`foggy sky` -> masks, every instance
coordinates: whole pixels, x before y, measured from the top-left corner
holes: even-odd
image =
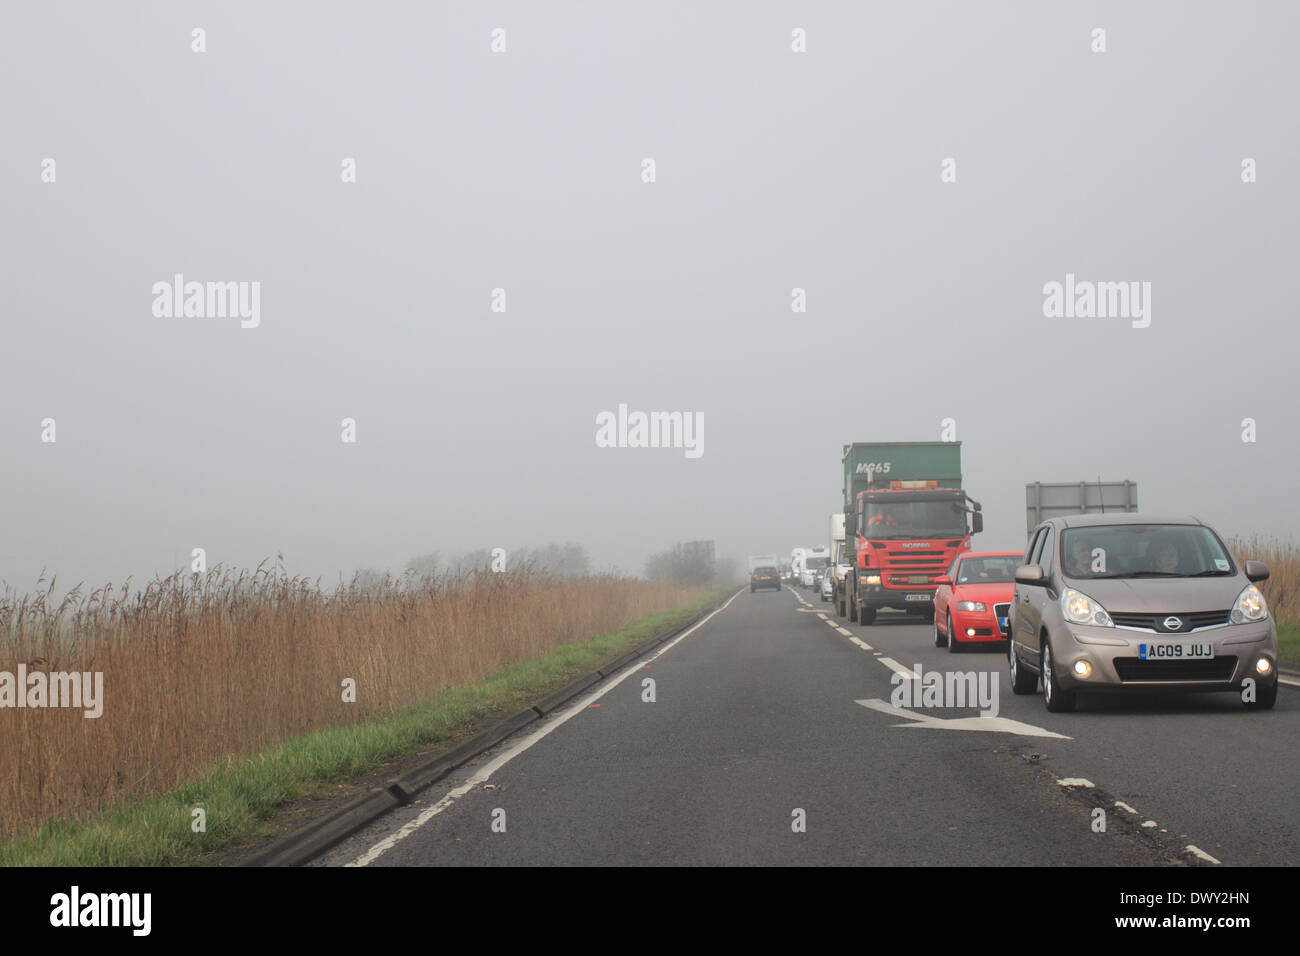
[[[597,566],[639,571],[648,553],[701,537],[734,556],[825,543],[827,515],[839,509],[841,445],[854,441],[937,441],[942,419],[955,418],[968,491],[985,506],[984,548],[1022,547],[1026,481],[1136,480],[1143,511],[1193,512],[1226,533],[1294,535],[1296,452],[1297,64],[1300,9],[1291,4],[723,3],[6,3],[0,13],[0,226],[5,234],[0,352],[0,579],[26,589],[43,569],[90,583],[170,572],[203,546],[209,561],[249,566],[282,551],[290,571],[333,578],[364,566],[398,569],[416,553],[579,540]],[[179,272],[189,280],[261,282],[261,322],[153,317],[151,286]],[[1066,277],[1152,283],[1152,321],[1044,318],[1042,286]],[[619,407],[703,413],[705,450],[597,448],[596,415]],[[357,420],[357,443],[340,442],[342,418]],[[792,288],[807,289],[808,312],[791,312]],[[1242,184],[1242,158],[1257,160],[1258,182]],[[957,183],[939,182],[944,158],[956,158]],[[343,158],[356,158],[357,183],[340,182]],[[191,52],[192,28],[206,29],[207,53]],[[40,182],[43,158],[57,160],[57,182]],[[1093,27],[1106,29],[1107,52],[1091,53]],[[807,30],[807,53],[791,52],[793,28]],[[1241,442],[1244,417],[1257,420],[1258,442]],[[492,289],[506,289],[507,312],[490,311]],[[57,420],[57,443],[40,441],[44,418]],[[507,52],[491,53],[491,30],[505,29]],[[655,159],[657,182],[641,182],[643,158]]]

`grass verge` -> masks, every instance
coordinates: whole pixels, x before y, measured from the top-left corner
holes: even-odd
[[[0,844],[0,866],[145,866],[201,864],[229,847],[264,837],[277,807],[320,791],[326,786],[372,772],[391,759],[421,747],[451,739],[477,718],[508,708],[519,708],[719,604],[736,589],[728,587],[711,591],[685,607],[648,616],[627,627],[584,642],[565,645],[544,656],[513,664],[474,684],[452,688],[392,714],[363,723],[319,731],[249,757],[206,768],[197,779],[156,797],[119,804],[90,819],[76,822],[49,822],[38,830]],[[196,807],[204,810],[206,832],[193,832]]]
[[[1300,667],[1300,624],[1290,623],[1278,623],[1279,656],[1281,660],[1293,666]]]

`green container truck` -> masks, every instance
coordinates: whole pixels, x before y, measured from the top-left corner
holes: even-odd
[[[934,578],[944,574],[957,554],[970,549],[970,536],[983,530],[981,506],[969,498],[962,486],[959,442],[892,442],[847,444],[843,450],[843,488],[846,535],[855,565],[835,594],[836,612],[855,623],[872,624],[879,609],[892,608],[923,615],[933,615]]]

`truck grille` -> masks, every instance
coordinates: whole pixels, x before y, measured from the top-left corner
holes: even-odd
[[[1238,657],[1233,655],[1204,660],[1144,660],[1127,657],[1114,659],[1114,664],[1121,681],[1146,681],[1165,682],[1194,681],[1205,682],[1230,680],[1236,668]]]
[[[1225,609],[1216,611],[1200,612],[1168,612],[1156,614],[1111,613],[1112,620],[1118,626],[1148,630],[1163,633],[1184,633],[1200,628],[1228,623],[1231,610]],[[1175,631],[1171,631],[1164,627],[1163,621],[1170,616],[1179,617],[1183,626]]]

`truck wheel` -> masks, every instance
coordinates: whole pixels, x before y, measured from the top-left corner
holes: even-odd
[[[867,607],[859,608],[859,623],[868,626],[873,625],[876,615],[876,609]]]

